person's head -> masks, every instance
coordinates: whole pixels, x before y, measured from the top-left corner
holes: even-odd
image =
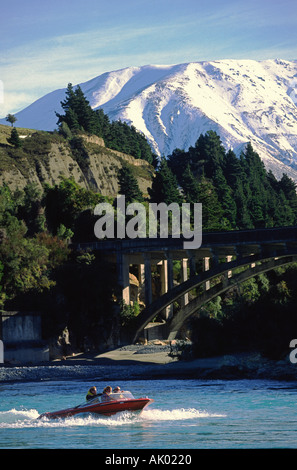
[[[121,390],[119,386],[118,386],[114,388],[113,391],[115,393],[119,393]]]
[[[110,386],[108,386],[104,388],[103,393],[110,394],[112,391],[112,387]]]
[[[98,394],[97,393],[97,390],[95,386],[92,386],[89,390],[90,393],[94,395]]]

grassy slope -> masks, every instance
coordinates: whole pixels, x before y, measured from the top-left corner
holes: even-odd
[[[9,125],[4,125],[0,124],[0,144],[8,144],[7,139],[8,138],[10,137],[11,133],[12,127],[9,123]],[[16,126],[13,126],[17,129],[19,136],[26,136],[36,132],[42,132],[31,129],[24,128],[20,128]]]

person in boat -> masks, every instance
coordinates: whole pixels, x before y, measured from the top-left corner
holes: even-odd
[[[88,391],[86,396],[86,400],[88,401],[100,395],[97,395],[97,390],[95,386],[92,386]]]
[[[110,398],[110,394],[112,393],[112,387],[110,386],[108,386],[104,388],[103,393],[101,399],[103,401],[108,401],[112,398]]]
[[[113,393],[120,393],[124,391],[122,390],[120,390],[122,389],[118,386],[113,389]]]

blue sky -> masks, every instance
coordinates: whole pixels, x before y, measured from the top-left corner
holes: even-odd
[[[132,66],[151,64],[172,64],[220,59],[250,59],[261,60],[277,58],[297,61],[297,0],[182,0],[53,0],[14,0],[10,2],[2,2],[0,13],[0,117],[19,111],[43,95],[58,88],[65,88],[69,82],[74,84],[81,83],[106,72]]]

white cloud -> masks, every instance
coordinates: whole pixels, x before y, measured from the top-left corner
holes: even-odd
[[[28,105],[32,103],[35,99],[34,95],[29,93],[15,92],[17,93],[7,92],[3,85],[3,98],[2,103],[0,99],[1,108],[0,109],[0,118],[6,117],[10,113],[15,113],[19,111]]]
[[[106,32],[99,27],[97,30],[48,38],[38,42],[29,43],[11,50],[4,56],[0,57],[0,66],[2,73],[0,78],[3,82],[6,91],[5,98],[5,107],[1,106],[0,117],[9,112],[16,112],[44,94],[57,88],[66,87],[69,82],[76,84],[90,79],[107,71],[127,67],[133,64],[138,65],[143,65],[146,59],[155,63],[159,63],[160,58],[167,63],[168,53],[149,51],[147,40],[153,49],[153,43],[158,40],[159,29],[155,27],[149,28],[137,28],[130,30],[125,27],[115,27]]]

